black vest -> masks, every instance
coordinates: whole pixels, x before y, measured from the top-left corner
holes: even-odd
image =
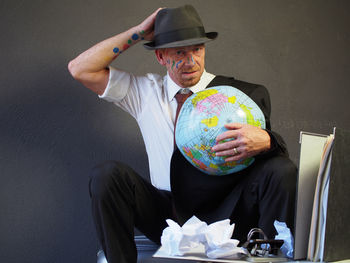
[[[196,168],[188,162],[177,148],[173,154],[171,162],[170,177],[172,194],[178,217],[179,223],[183,223],[192,216],[195,215],[199,218],[209,223],[224,219],[229,218],[239,198],[244,185],[242,178],[249,169],[249,167],[237,173],[220,176],[207,175]],[[270,130],[270,101],[268,92],[266,88],[262,86],[245,82],[222,76],[216,76],[207,87],[210,87],[223,85],[232,86],[240,90],[249,96],[261,109],[265,116],[267,130]]]

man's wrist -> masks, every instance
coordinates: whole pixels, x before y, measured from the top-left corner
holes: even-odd
[[[266,134],[268,139],[266,139],[266,145],[265,149],[261,152],[261,154],[265,154],[270,152],[274,150],[276,147],[276,143],[273,135],[270,130],[264,129],[263,130]]]
[[[271,137],[269,133],[265,130],[264,129],[266,136],[266,147],[264,151],[265,152],[270,150],[271,148]]]
[[[117,56],[122,53],[124,52],[132,46],[139,42],[139,41],[143,39],[143,37],[144,31],[139,28],[139,26],[135,26],[137,27],[134,27],[125,32],[126,34],[124,41],[123,41],[119,44],[113,47],[113,53]]]

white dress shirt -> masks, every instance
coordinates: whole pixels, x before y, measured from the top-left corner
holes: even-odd
[[[150,173],[150,178],[153,185],[159,189],[170,190],[170,163],[174,147],[174,143],[173,139],[174,135],[174,123],[177,105],[176,99],[174,97],[181,87],[176,84],[170,77],[168,73],[164,78],[159,75],[150,73],[143,76],[136,76],[126,72],[110,67],[109,80],[105,92],[99,97],[115,104],[133,116],[136,120],[140,128],[144,141],[148,157]],[[208,73],[204,71],[199,82],[190,88],[193,93],[203,90],[213,79],[215,75]]]

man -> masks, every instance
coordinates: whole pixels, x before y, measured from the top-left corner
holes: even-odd
[[[109,262],[136,262],[137,256],[132,234],[135,226],[152,240],[159,243],[162,231],[166,226],[165,219],[169,218],[182,223],[194,214],[208,223],[229,217],[236,225],[234,237],[244,241],[249,230],[254,227],[261,227],[270,239],[276,234],[273,225],[274,220],[285,221],[292,227],[296,168],[286,156],[286,148],[280,136],[270,130],[270,104],[268,92],[264,87],[221,76],[216,76],[205,71],[205,43],[218,37],[216,32],[205,33],[203,25],[195,9],[189,5],[172,9],[158,9],[137,26],[101,42],[84,52],[69,63],[69,69],[74,78],[96,93],[102,98],[112,102],[131,114],[137,121],[143,136],[149,160],[151,185],[125,164],[111,161],[97,166],[94,170],[90,182],[90,193],[92,200],[93,215],[99,239]],[[253,99],[265,114],[267,130],[248,125],[233,123],[226,125],[227,131],[217,137],[217,141],[233,138],[235,139],[215,145],[212,149],[219,156],[225,156],[227,162],[235,161],[254,156],[256,160],[249,168],[237,173],[218,177],[205,175],[188,163],[174,146],[174,124],[176,120],[177,96],[179,90],[196,92],[215,85],[230,85],[241,90]],[[155,50],[157,61],[167,69],[167,74],[164,78],[156,74],[148,74],[141,77],[110,67],[111,62],[130,47],[143,39],[151,41],[143,45],[148,49]]]

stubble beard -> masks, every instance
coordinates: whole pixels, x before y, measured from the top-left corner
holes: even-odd
[[[203,73],[199,67],[195,67],[193,68],[188,68],[182,69],[180,74],[181,76],[181,83],[183,87],[190,87],[195,85],[199,82],[201,77]],[[183,72],[184,74],[186,72],[195,72],[196,75],[192,77],[191,76],[189,77],[183,76]]]

